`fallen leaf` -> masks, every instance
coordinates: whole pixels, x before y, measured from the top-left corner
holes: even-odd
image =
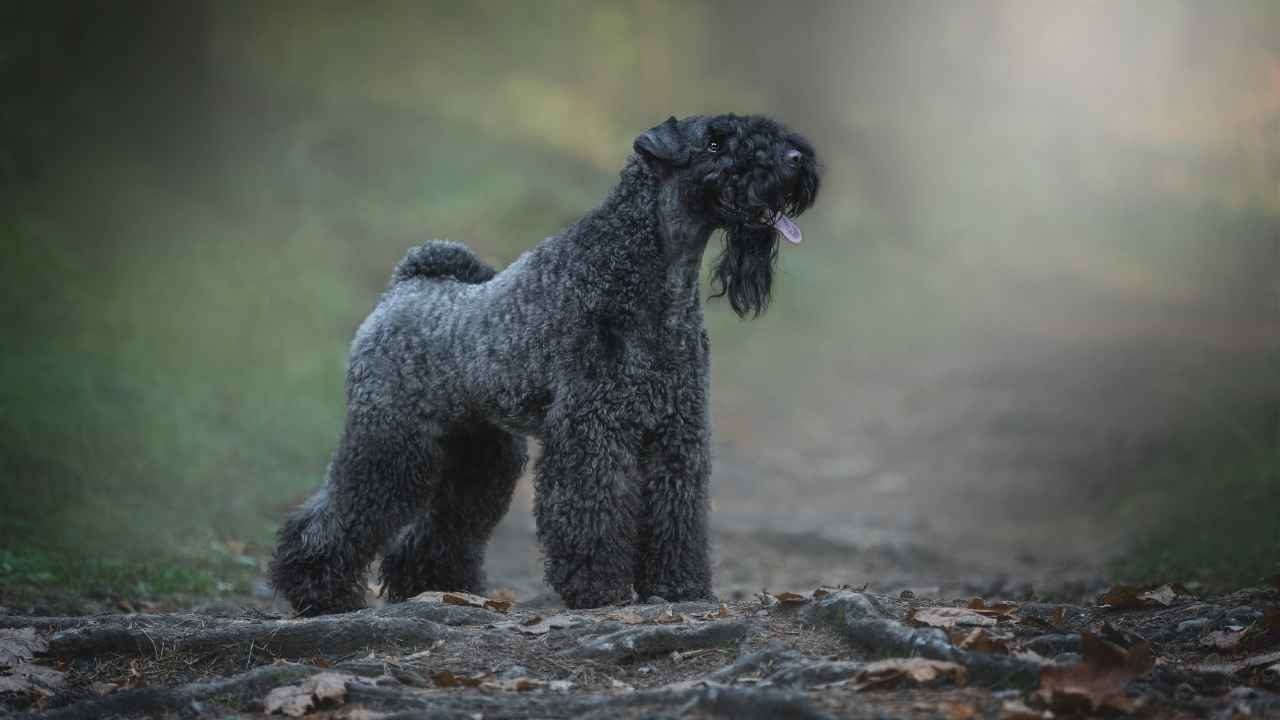
[[[432,679],[438,687],[478,687],[489,677],[488,673],[480,673],[470,676],[458,676],[447,670],[442,670],[431,675]]]
[[[920,626],[936,627],[946,629],[957,627],[986,627],[993,626],[997,623],[996,619],[992,618],[968,608],[940,607],[925,607],[911,610],[906,617],[907,622]]]
[[[630,625],[641,624],[646,622],[644,617],[632,611],[624,612],[613,612],[606,615],[606,619],[617,621]]]
[[[943,702],[938,705],[936,709],[946,720],[971,720],[979,716],[978,709],[974,706],[966,703],[956,702]]]
[[[960,649],[993,654],[1007,655],[1010,651],[1009,645],[1011,637],[994,634],[984,628],[977,628],[967,631],[957,628],[948,629],[948,635],[954,645]]]
[[[1188,589],[1179,583],[1155,586],[1142,586],[1114,585],[1098,599],[1097,604],[1111,610],[1138,609],[1156,607],[1167,607],[1177,602],[1188,602],[1195,599]]]
[[[805,604],[811,601],[810,597],[800,593],[790,592],[781,592],[774,596],[778,602],[787,605]]]
[[[288,685],[272,689],[265,698],[264,703],[267,714],[280,714],[291,717],[302,717],[313,708],[313,700],[309,691],[305,690],[301,685]]]
[[[548,684],[544,681],[526,677],[517,678],[494,681],[486,681],[479,684],[482,689],[506,691],[511,692],[525,692],[543,688]]]
[[[510,600],[489,598],[468,593],[452,592],[428,591],[415,596],[410,600],[418,602],[450,604],[471,607],[483,608],[505,613],[513,607],[514,602]]]
[[[933,686],[950,682],[956,685],[964,685],[967,675],[964,667],[956,663],[914,657],[882,660],[870,663],[854,677],[854,689],[858,691],[889,689],[902,685]]]
[[[1019,604],[1008,601],[1000,601],[990,605],[986,604],[983,598],[979,597],[973,597],[967,605],[967,609],[981,614],[997,618],[1010,617],[1014,616],[1019,608]]]
[[[722,603],[716,611],[708,611],[700,616],[703,620],[710,620],[723,619],[731,616],[727,605]]]
[[[1033,709],[1020,701],[1014,700],[1009,700],[1002,703],[1000,714],[1000,720],[1041,720],[1045,716],[1040,712]]]
[[[542,635],[550,632],[551,628],[549,624],[541,616],[534,616],[516,625],[515,629],[524,634],[535,635]]]
[[[1081,632],[1081,648],[1083,662],[1066,667],[1049,665],[1042,668],[1040,689],[1033,695],[1052,710],[1066,714],[1075,713],[1095,713],[1103,711],[1131,713],[1138,709],[1140,703],[1128,697],[1124,690],[1126,683],[1147,673],[1155,663],[1149,644],[1136,636],[1122,632],[1108,625],[1104,625],[1100,634]]]
[[[654,618],[653,622],[660,624],[676,624],[685,622],[687,618],[682,614],[673,612],[670,607],[667,607]]]
[[[292,717],[300,717],[316,709],[340,705],[345,702],[348,683],[355,678],[351,675],[342,673],[325,672],[312,676],[300,684],[281,686],[270,691],[264,701],[267,714],[281,714]]]

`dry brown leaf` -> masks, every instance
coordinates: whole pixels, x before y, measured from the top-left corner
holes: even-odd
[[[1019,608],[1019,604],[1009,601],[1000,601],[990,605],[986,604],[985,600],[980,597],[973,597],[968,604],[966,608],[977,613],[997,618],[1010,617],[1014,616]]]
[[[1060,606],[1055,609],[1053,617],[1052,624],[1055,627],[1060,628],[1065,625],[1066,615],[1066,606]]]
[[[940,703],[936,709],[946,720],[972,720],[980,715],[978,708],[971,704],[952,701]]]
[[[280,714],[291,717],[302,717],[313,708],[314,702],[310,693],[300,685],[287,685],[270,690],[264,701],[265,709],[267,714]]]
[[[1156,607],[1167,607],[1177,602],[1191,601],[1195,598],[1186,587],[1178,583],[1155,586],[1142,586],[1114,585],[1098,599],[1097,605],[1113,610],[1138,609]]]
[[[348,682],[354,679],[350,674],[326,672],[312,676],[300,684],[288,685],[273,689],[263,701],[268,714],[281,714],[292,717],[301,717],[315,709],[340,705],[345,702]]]
[[[946,629],[957,627],[990,627],[996,624],[996,619],[986,616],[968,608],[959,608],[939,606],[914,609],[909,612],[906,618],[907,622],[920,626],[936,627]]]
[[[478,684],[482,689],[512,692],[525,692],[540,689],[546,687],[547,682],[527,677],[520,677],[512,679],[493,681],[488,681]]]
[[[854,679],[854,690],[861,691],[896,688],[901,685],[934,686],[950,682],[960,686],[965,683],[967,675],[965,668],[957,663],[915,657],[889,659],[869,663]]]
[[[686,622],[686,617],[680,613],[673,613],[670,607],[667,607],[654,618],[653,622],[659,624],[676,624]]]
[[[1083,662],[1068,667],[1050,666],[1042,667],[1040,688],[1034,696],[1056,713],[1095,713],[1104,711],[1131,713],[1138,709],[1140,704],[1127,696],[1124,689],[1127,682],[1146,674],[1155,663],[1149,644],[1144,641],[1104,625],[1101,635],[1086,632],[1081,634],[1081,651]],[[1132,642],[1127,648],[1119,642]]]
[[[1033,709],[1020,701],[1014,700],[1009,700],[1002,703],[1000,714],[1000,720],[1041,720],[1045,716],[1040,712]]]
[[[451,592],[427,591],[413,597],[412,601],[432,603],[440,603],[488,609],[504,613],[508,612],[514,604],[511,600],[501,599],[493,599],[482,596],[461,592]]]
[[[431,676],[437,687],[477,687],[481,685],[489,675],[488,673],[480,673],[470,676],[459,676],[447,670],[442,670],[435,673]]]
[[[954,645],[959,648],[965,650],[994,654],[1006,655],[1010,653],[1010,637],[994,634],[984,628],[976,628],[967,631],[959,628],[948,629],[948,635]]]
[[[534,616],[516,625],[516,629],[523,634],[536,635],[542,635],[550,632],[551,628],[550,624],[540,616]]]
[[[785,605],[789,604],[791,605],[809,603],[812,598],[804,594],[786,591],[775,594],[777,595],[773,596],[781,603]]]
[[[717,611],[708,611],[700,616],[702,619],[711,620],[722,619],[730,617],[730,612],[726,604],[721,603]]]
[[[646,622],[644,617],[632,611],[624,612],[613,612],[606,615],[606,619],[611,620],[618,621],[629,625],[642,624]]]

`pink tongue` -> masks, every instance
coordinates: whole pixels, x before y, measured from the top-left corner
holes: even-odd
[[[788,242],[797,245],[801,243],[802,239],[801,229],[788,217],[783,214],[779,213],[774,216],[771,222],[774,228],[778,230],[785,237]]]

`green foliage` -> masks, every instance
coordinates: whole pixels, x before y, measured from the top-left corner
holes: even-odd
[[[1141,472],[1136,490],[1119,508],[1120,517],[1139,532],[1135,547],[1116,561],[1115,569],[1120,576],[1138,582],[1196,581],[1219,591],[1263,582],[1280,572],[1280,522],[1275,521],[1280,502],[1280,405],[1245,402],[1226,413],[1206,413],[1203,421],[1181,433]]]

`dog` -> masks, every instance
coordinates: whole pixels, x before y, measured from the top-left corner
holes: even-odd
[[[544,443],[535,474],[535,515],[547,582],[570,608],[596,607],[656,596],[668,601],[713,598],[708,525],[710,460],[709,347],[698,280],[702,257],[715,230],[724,231],[724,249],[711,271],[712,297],[725,297],[738,316],[756,316],[768,307],[780,240],[802,241],[794,219],[814,203],[820,186],[819,162],[809,141],[768,117],[726,115],[670,118],[637,137],[615,187],[600,205],[563,231],[542,241],[499,274],[460,243],[432,241],[411,250],[395,269],[390,285],[355,335],[349,362],[345,427],[322,488],[288,516],[279,533],[271,570],[272,583],[301,615],[327,614],[364,607],[364,572],[380,550],[383,587],[393,602],[430,590],[482,592],[484,545],[509,506],[514,487],[527,462],[526,436]]]

